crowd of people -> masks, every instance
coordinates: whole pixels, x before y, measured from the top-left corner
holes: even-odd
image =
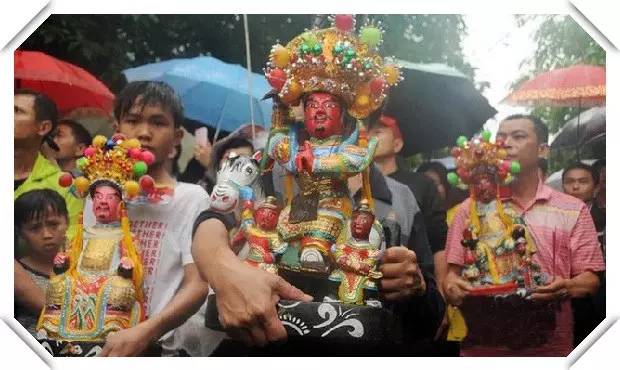
[[[136,140],[156,157],[147,170],[156,183],[175,190],[170,202],[162,205],[147,204],[128,208],[131,230],[140,242],[148,313],[145,321],[109,336],[100,356],[162,355],[166,356],[319,355],[404,355],[447,356],[534,355],[565,356],[605,318],[605,160],[597,161],[592,167],[579,162],[565,168],[562,177],[563,193],[545,185],[540,160],[548,156],[548,129],[539,118],[529,115],[511,115],[500,122],[497,138],[503,139],[509,158],[520,161],[521,172],[505,205],[525,220],[536,243],[542,269],[553,272],[553,280],[533,293],[532,300],[560,302],[552,338],[547,344],[522,352],[502,347],[476,346],[450,335],[456,325],[457,309],[472,287],[460,276],[464,260],[461,238],[468,213],[468,194],[447,184],[447,170],[440,162],[426,162],[413,171],[400,154],[405,140],[398,126],[407,125],[386,113],[368,119],[368,136],[379,139],[373,163],[370,167],[370,184],[378,218],[393,217],[402,228],[402,246],[388,249],[382,258],[381,296],[403,320],[404,345],[362,354],[356,348],[316,346],[314,353],[307,352],[307,343],[291,341],[282,346],[287,334],[275,307],[279,299],[307,301],[312,298],[280,277],[243,264],[229,236],[240,220],[208,210],[217,171],[231,152],[248,157],[266,144],[240,131],[216,143],[196,146],[193,158],[183,173],[176,171],[182,137],[183,107],[176,93],[165,82],[130,82],[117,96],[114,107],[115,131]],[[47,283],[53,273],[53,257],[75,235],[76,224],[93,225],[91,200],[78,200],[57,183],[62,171],[76,171],[76,161],[93,138],[78,121],[59,119],[55,103],[40,92],[16,89],[14,96],[15,317],[35,336],[35,323],[44,305]],[[209,289],[217,293],[219,318],[227,334],[204,328],[205,307]],[[284,187],[282,171],[277,165],[263,179],[264,187],[281,199]],[[362,186],[361,174],[348,179],[350,197],[359,199]]]

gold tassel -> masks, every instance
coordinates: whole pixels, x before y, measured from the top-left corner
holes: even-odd
[[[470,205],[469,214],[470,221],[473,227],[474,236],[477,238],[481,231],[481,226],[479,217],[477,212],[476,205],[476,199],[474,194],[472,194],[471,197],[471,201]]]
[[[351,217],[352,213],[352,208],[351,199],[348,197],[343,197],[342,200],[342,211],[344,216],[348,219]]]
[[[471,201],[469,211],[470,221],[472,225],[473,229],[474,237],[478,238],[481,232],[481,225],[479,216],[477,212],[476,202],[477,202],[475,195],[472,190],[471,195]],[[481,245],[483,250],[487,257],[488,263],[489,272],[491,275],[494,284],[499,284],[499,276],[494,256],[490,249],[488,245],[479,241],[478,244]]]
[[[489,247],[486,243],[482,243],[483,247],[483,249],[487,257],[488,261],[489,272],[491,275],[494,284],[498,284],[500,283],[498,270],[497,269],[495,258],[492,252]]]
[[[130,228],[130,224],[125,207],[122,201],[119,206],[121,209],[121,229],[123,237],[123,241],[128,258],[133,262],[133,271],[132,278],[136,291],[137,301],[142,302],[144,301],[142,288],[143,278],[143,266],[140,257],[134,244]]]
[[[77,228],[76,233],[71,243],[68,255],[69,259],[69,266],[68,273],[72,276],[74,281],[77,277],[77,266],[79,257],[82,251],[83,243],[83,212],[80,212],[78,219]]]
[[[503,204],[500,198],[499,197],[499,184],[497,187],[497,197],[496,201],[497,205],[497,211],[498,215],[504,226],[504,237],[508,237],[511,236],[512,230],[514,223],[512,219],[505,213]]]
[[[362,171],[362,199],[367,199],[369,206],[374,213],[375,210],[375,205],[374,200],[372,196],[369,175],[370,168],[368,167]],[[361,120],[357,120],[357,124],[359,129],[358,145],[363,148],[368,148],[368,138],[367,131]]]

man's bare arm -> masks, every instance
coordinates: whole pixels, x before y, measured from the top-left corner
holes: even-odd
[[[38,315],[41,313],[45,303],[45,293],[33,280],[21,264],[14,260],[14,292],[15,302],[20,304],[33,314]]]

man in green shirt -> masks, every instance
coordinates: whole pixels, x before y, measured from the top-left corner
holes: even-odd
[[[54,163],[45,158],[40,151],[41,146],[44,141],[53,148],[58,148],[51,138],[50,133],[54,131],[57,124],[57,110],[54,102],[43,94],[27,90],[17,90],[14,95],[14,199],[27,191],[45,188],[54,190],[61,194],[66,202],[70,219],[70,225],[66,237],[71,238],[75,232],[75,227],[78,221],[78,216],[83,207],[83,201],[72,196],[66,188],[62,188],[57,182],[61,172],[60,168]]]

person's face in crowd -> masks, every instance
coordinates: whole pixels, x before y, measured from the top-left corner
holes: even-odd
[[[93,197],[93,208],[97,222],[103,224],[108,224],[119,220],[119,207],[121,200],[119,192],[113,187],[106,185],[101,185],[96,188]]]
[[[354,238],[360,240],[368,240],[369,235],[374,221],[374,216],[366,212],[354,212],[351,222],[351,233]]]
[[[342,108],[340,103],[337,98],[330,94],[326,93],[313,93],[308,96],[305,101],[304,116],[306,130],[310,136],[322,139],[335,135],[342,135],[343,131],[342,112]]]
[[[120,118],[117,131],[123,134],[129,139],[135,138],[139,140],[143,148],[152,152],[155,156],[155,162],[149,168],[165,164],[166,160],[174,157],[176,153],[175,146],[179,145],[183,136],[183,131],[179,128],[175,128],[173,117],[171,111],[163,107],[159,104],[153,105],[143,105],[139,96],[127,113]]]
[[[564,175],[562,184],[563,186],[564,192],[575,197],[580,199],[585,202],[591,201],[594,197],[597,188],[590,172],[583,169],[576,168],[570,170]]]
[[[77,143],[71,127],[61,123],[58,126],[58,131],[54,139],[54,141],[58,147],[60,149],[54,153],[56,159],[61,160],[67,160],[79,158],[83,153],[86,146],[80,143]]]
[[[45,135],[49,133],[52,128],[52,123],[48,120],[37,122],[36,118],[35,101],[35,96],[24,94],[18,94],[14,96],[14,141],[16,142],[37,140],[41,140]]]
[[[378,159],[394,156],[401,151],[403,144],[402,139],[395,136],[391,128],[385,126],[378,122],[371,126],[368,133],[369,137],[373,137],[378,139],[378,142],[374,157]]]
[[[538,160],[546,155],[549,147],[544,143],[539,144],[536,132],[534,128],[534,123],[527,119],[513,119],[501,121],[496,137],[504,141],[508,160],[515,160],[519,162],[523,173],[529,173],[533,170],[538,170]]]
[[[275,209],[264,207],[260,207],[256,212],[256,222],[262,230],[270,231],[275,230],[278,220],[279,215],[279,211]]]
[[[440,178],[440,176],[437,172],[430,170],[424,172],[424,176],[425,175],[432,180],[435,185],[437,189],[437,191],[443,203],[446,199],[446,190]]]
[[[20,234],[27,244],[31,255],[44,256],[48,256],[51,258],[58,252],[59,248],[65,244],[65,235],[68,225],[68,221],[66,217],[55,213],[50,209],[41,217],[28,221],[21,226]]]
[[[252,147],[246,146],[241,146],[243,147],[230,148],[226,149],[223,154],[222,158],[220,159],[219,168],[221,169],[226,160],[228,159],[230,154],[234,152],[240,156],[252,157],[253,153],[253,151]]]

